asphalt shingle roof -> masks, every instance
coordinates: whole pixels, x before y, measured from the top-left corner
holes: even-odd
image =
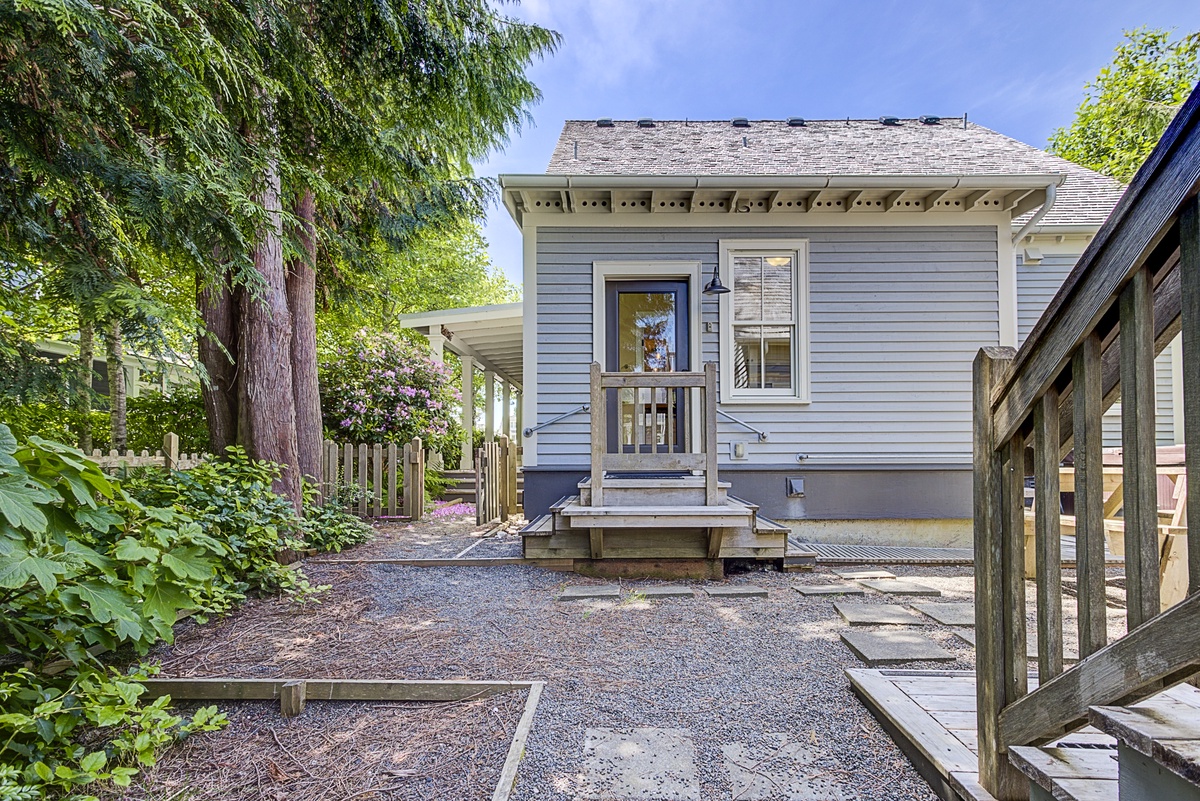
[[[567,120],[547,169],[548,174],[593,175],[785,176],[790,175],[852,175],[871,176],[1058,174],[1066,176],[1054,208],[1042,221],[1043,225],[1100,225],[1124,192],[1123,184],[987,128],[958,118],[927,125],[911,119],[901,119],[898,125],[883,125],[877,120],[807,120],[804,126],[790,126],[783,120],[754,120],[746,127],[735,127],[728,121],[654,121],[654,127],[639,127],[636,121],[614,121],[612,128],[598,126],[594,120]]]

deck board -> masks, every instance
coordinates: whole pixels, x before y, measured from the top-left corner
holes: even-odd
[[[996,801],[979,784],[975,705],[976,701],[975,675],[968,671],[922,671],[855,668],[846,671],[854,692],[889,732],[944,801]],[[1060,742],[1097,744],[1115,746],[1115,740],[1089,727],[1066,737]],[[1037,685],[1036,676],[1029,679],[1031,689]]]

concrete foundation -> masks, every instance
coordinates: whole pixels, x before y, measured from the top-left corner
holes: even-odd
[[[973,539],[972,519],[968,518],[935,518],[931,519],[826,520],[779,520],[792,529],[792,537],[798,541],[853,545],[882,545],[928,547],[972,547]]]

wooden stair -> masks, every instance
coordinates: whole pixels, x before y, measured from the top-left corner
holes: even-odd
[[[1031,801],[1150,801],[1159,799],[1175,801],[1200,801],[1200,691],[1188,685],[1180,685],[1131,706],[1100,706],[1089,709],[1091,725],[1107,736],[1107,744],[1091,744],[1098,747],[1064,747],[1072,738],[1044,747],[1013,747],[1008,749],[1013,765],[1030,779]]]
[[[475,504],[476,499],[475,492],[475,470],[444,470],[443,475],[453,481],[441,495],[441,500]],[[523,505],[523,495],[524,485],[523,472],[518,471],[517,485],[518,495],[518,506]]]
[[[758,506],[727,495],[728,483],[718,482],[718,504],[704,505],[705,484],[703,476],[648,477],[633,475],[604,477],[604,506],[590,506],[590,478],[579,483],[580,494],[564,497],[550,507],[549,513],[531,522],[521,531],[526,558],[627,559],[697,558],[706,559],[748,558],[753,559],[784,559],[789,528],[757,514]]]

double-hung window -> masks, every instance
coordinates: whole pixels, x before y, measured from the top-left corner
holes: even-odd
[[[807,243],[803,241],[764,242],[722,241],[721,253],[723,279],[732,291],[721,299],[722,375],[722,402],[805,402],[809,401],[807,321]]]

